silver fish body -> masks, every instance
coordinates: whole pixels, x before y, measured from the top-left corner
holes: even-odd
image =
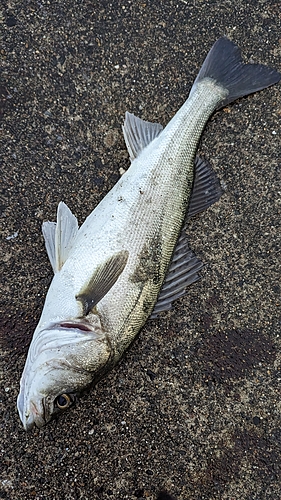
[[[158,125],[147,123],[127,114],[124,126],[125,139],[133,162],[128,170],[88,217],[79,230],[76,219],[64,203],[59,204],[57,223],[46,223],[43,228],[47,249],[55,274],[47,295],[42,314],[31,343],[22,377],[18,404],[19,414],[26,430],[36,425],[40,427],[50,420],[53,414],[70,406],[77,395],[94,383],[117,362],[152,312],[167,274],[184,222],[194,183],[194,161],[197,145],[207,120],[216,109],[238,97],[275,83],[280,77],[277,72],[261,66],[260,81],[253,87],[247,83],[236,91],[239,84],[235,83],[235,92],[228,83],[228,77],[223,76],[222,81],[213,73],[213,61],[221,50],[234,52],[237,64],[237,47],[226,39],[220,39],[210,52],[193,87],[189,97],[164,130]],[[196,280],[201,263],[192,256],[186,262],[194,261],[191,282]],[[239,58],[239,70],[244,69],[255,65],[243,65]],[[181,289],[170,294],[172,298],[183,294]]]

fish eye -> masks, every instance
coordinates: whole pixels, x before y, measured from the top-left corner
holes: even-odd
[[[58,408],[64,410],[62,409],[66,409],[72,402],[71,398],[68,394],[64,393],[63,393],[56,398],[55,402]]]

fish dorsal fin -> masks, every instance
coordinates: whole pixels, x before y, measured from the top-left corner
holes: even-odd
[[[124,126],[123,124],[122,129],[124,136],[125,142],[132,162],[148,144],[160,134],[163,129],[162,125],[145,121],[126,111]]]
[[[172,306],[172,302],[186,293],[186,288],[200,278],[198,272],[203,266],[203,264],[189,248],[187,238],[184,229],[183,229],[174,252],[164,283],[162,286],[157,302],[149,319],[155,319],[160,312],[170,310]]]
[[[60,270],[67,259],[75,237],[76,237],[78,230],[78,222],[76,218],[68,207],[64,202],[60,202],[57,211],[57,222],[44,222],[42,226],[42,231],[48,256],[52,266],[54,273],[58,272]]]
[[[150,318],[152,319],[157,317],[158,313],[171,309],[173,301],[182,296],[185,295],[187,287],[199,279],[198,271],[203,267],[202,263],[190,249],[188,245],[187,237],[185,232],[186,228],[186,222],[185,222],[172,258],[165,280],[163,284],[156,304]],[[195,169],[194,182],[187,215],[187,219],[201,212],[209,207],[219,199],[223,192],[218,179],[210,164],[207,160],[196,157],[194,165]]]
[[[84,287],[82,289],[76,297],[76,299],[82,303],[83,309],[83,315],[86,316],[93,308],[109,291],[113,286],[124,269],[128,260],[129,252],[125,250],[122,250],[109,258],[96,269],[88,284]]]
[[[219,200],[223,192],[216,174],[207,160],[196,156],[194,164],[195,170],[193,187],[188,209],[187,216],[191,217],[203,211]]]

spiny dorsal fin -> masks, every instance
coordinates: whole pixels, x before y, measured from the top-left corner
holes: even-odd
[[[87,285],[82,289],[76,297],[76,299],[82,303],[83,309],[83,315],[86,316],[93,308],[109,291],[113,286],[124,269],[128,259],[129,252],[125,250],[122,250],[109,258],[97,268]]]
[[[159,295],[157,302],[149,319],[155,319],[160,312],[170,310],[172,306],[172,302],[186,293],[186,288],[199,279],[198,271],[203,267],[202,263],[189,248],[186,235],[183,229],[179,239],[172,258],[169,269]]]
[[[196,156],[194,164],[195,169],[193,186],[188,209],[187,216],[191,217],[203,211],[219,200],[223,192],[216,174],[207,160]]]
[[[125,142],[132,162],[135,159],[147,145],[151,143],[153,139],[157,137],[163,129],[162,125],[145,121],[126,111],[124,126],[123,124],[122,129],[124,136]]]
[[[67,259],[75,237],[76,237],[78,230],[78,223],[77,218],[73,215],[71,211],[64,202],[60,202],[57,211],[57,222],[44,222],[42,226],[42,231],[48,256],[52,266],[54,273],[58,272],[60,270]]]

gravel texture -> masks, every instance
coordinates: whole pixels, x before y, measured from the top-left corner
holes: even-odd
[[[1,442],[0,499],[132,500],[137,499],[155,500],[162,489],[178,500],[278,500],[281,491],[280,360],[280,210],[281,175],[280,166],[280,117],[281,113],[280,84],[241,100],[214,115],[207,125],[199,150],[209,159],[221,180],[225,193],[218,203],[192,220],[188,231],[190,246],[205,263],[201,281],[190,288],[187,296],[176,302],[173,310],[146,325],[119,365],[70,411],[41,430],[24,433],[16,409],[16,398],[29,342],[41,312],[52,273],[44,248],[41,225],[44,220],[54,220],[58,201],[66,201],[81,223],[130,164],[120,128],[126,109],[146,119],[166,124],[186,98],[204,57],[215,40],[225,34],[242,48],[245,60],[267,64],[281,70],[281,28],[280,5],[276,0],[215,2],[211,0],[127,1],[4,1],[0,12],[1,34],[0,124],[2,196],[1,257],[1,336],[2,342],[0,380]]]

